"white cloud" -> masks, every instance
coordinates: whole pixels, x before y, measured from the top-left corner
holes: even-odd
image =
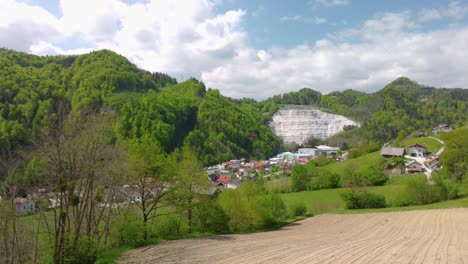
[[[318,24],[322,24],[327,22],[327,19],[320,17],[315,16],[313,17],[305,17],[298,15],[294,16],[284,16],[279,19],[282,21],[291,21],[302,22]]]
[[[125,56],[141,67],[149,70],[166,72],[179,78],[192,76],[199,77],[203,71],[212,69],[233,58],[247,43],[247,36],[241,27],[242,18],[247,14],[242,10],[232,10],[219,14],[214,11],[216,3],[209,0],[187,0],[183,1],[163,0],[150,0],[131,4],[118,0],[84,0],[80,1],[70,0],[60,0],[63,17],[57,18],[44,9],[11,0],[2,0],[0,4],[0,46],[32,52],[38,54],[60,54],[81,53],[105,48],[113,50]],[[83,41],[87,47],[67,47],[67,41],[71,40],[76,42]]]
[[[309,2],[309,3],[315,6],[331,7],[336,6],[341,6],[348,5],[350,2],[350,0],[313,0]]]
[[[54,16],[44,9],[36,6],[32,6],[12,0],[2,0],[0,3],[0,46],[7,47],[11,47],[23,51],[28,51],[29,47],[42,41],[55,41],[61,37],[59,22]]]
[[[440,20],[446,18],[458,20],[463,19],[468,13],[468,6],[465,4],[463,4],[459,1],[451,1],[447,7],[433,8],[426,8],[422,10],[418,13],[418,17],[421,22],[425,22],[429,21]]]
[[[465,70],[468,66],[466,44],[468,40],[468,26],[455,25],[438,30],[421,30],[422,26],[419,12],[383,13],[365,21],[360,26],[335,33],[310,45],[301,45],[291,48],[276,48],[254,49],[249,43],[249,38],[242,25],[247,12],[243,10],[230,10],[220,14],[215,11],[217,3],[207,0],[151,0],[130,4],[119,0],[85,1],[60,0],[63,16],[58,18],[41,8],[10,0],[1,0],[0,5],[0,46],[32,52],[38,54],[61,54],[82,53],[105,48],[113,50],[127,57],[138,66],[148,70],[166,72],[182,80],[191,76],[201,78],[209,87],[219,89],[223,94],[233,97],[265,98],[273,95],[309,87],[325,93],[349,88],[367,91],[378,89],[398,77],[404,75],[427,85],[450,87],[467,87],[468,79]],[[320,18],[296,17],[283,17],[282,20],[321,23]],[[462,15],[436,9],[444,17],[459,17]],[[457,2],[453,2],[443,10],[462,6]],[[76,39],[74,47],[62,43]]]
[[[336,90],[351,89],[370,91],[378,89],[400,76],[407,76],[421,83],[441,87],[467,87],[468,77],[464,72],[468,64],[464,58],[468,57],[468,51],[465,47],[468,40],[468,26],[425,32],[418,32],[419,25],[411,21],[411,12],[381,14],[377,17],[366,21],[359,27],[339,33],[332,37],[318,41],[313,45],[302,45],[289,49],[273,49],[265,51],[271,56],[265,61],[251,55],[255,50],[249,51],[236,57],[232,62],[220,66],[211,71],[202,73],[203,79],[210,87],[219,87],[224,94],[234,97],[244,97],[264,98],[277,94],[297,90],[303,87],[309,87],[325,93]]]

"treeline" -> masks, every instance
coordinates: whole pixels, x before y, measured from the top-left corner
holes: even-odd
[[[137,138],[149,135],[162,145],[167,153],[184,144],[185,137],[190,133],[187,143],[199,151],[199,157],[206,165],[238,157],[266,158],[278,151],[280,142],[267,128],[260,112],[253,108],[239,106],[215,91],[206,91],[204,84],[192,78],[179,85],[174,78],[162,73],[152,73],[138,69],[125,58],[110,51],[104,50],[78,56],[52,56],[42,57],[9,50],[0,49],[0,126],[3,138],[16,146],[24,146],[38,140],[43,134],[47,134],[57,120],[57,112],[74,115],[91,115],[106,107],[120,115],[116,125],[116,133],[120,139]]]

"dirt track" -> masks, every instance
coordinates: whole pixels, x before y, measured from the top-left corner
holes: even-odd
[[[458,209],[427,210],[404,212],[378,213],[349,215],[322,215],[294,223],[276,231],[243,235],[229,235],[172,241],[131,251],[125,254],[120,258],[119,263],[254,263],[468,263],[468,207]]]

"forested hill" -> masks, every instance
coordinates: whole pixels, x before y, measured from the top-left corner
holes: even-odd
[[[113,114],[112,127],[113,144],[145,140],[156,141],[167,154],[182,146],[189,146],[198,153],[198,158],[206,165],[241,157],[260,159],[270,157],[280,151],[281,142],[268,128],[269,119],[280,107],[291,104],[316,106],[326,111],[347,116],[361,123],[361,127],[341,134],[330,139],[328,143],[346,148],[360,148],[364,152],[379,148],[382,143],[395,138],[400,139],[417,129],[428,130],[438,123],[446,123],[456,127],[468,119],[468,89],[438,89],[422,86],[406,78],[399,78],[379,91],[369,94],[352,90],[332,93],[325,95],[308,88],[273,97],[261,102],[250,99],[232,99],[224,97],[216,90],[207,90],[203,82],[193,79],[178,84],[174,78],[162,73],[153,73],[139,69],[124,57],[108,50],[102,50],[78,56],[50,56],[42,57],[0,48],[0,143],[3,149],[17,149],[31,146],[53,130],[60,116],[91,116],[110,109]]]
[[[305,88],[298,91],[272,97],[262,102],[254,102],[248,99],[238,100],[242,104],[251,104],[265,114],[267,120],[276,111],[284,105],[309,105],[317,107],[325,111],[346,116],[361,123],[361,127],[338,135],[330,139],[326,143],[339,146],[364,147],[365,152],[379,148],[382,143],[396,138],[397,142],[415,130],[430,131],[436,124],[445,123],[455,127],[460,126],[468,120],[468,89],[447,89],[428,87],[418,84],[405,77],[401,77],[390,83],[380,90],[374,93],[367,93],[351,90],[346,90],[339,92],[334,92],[324,95],[309,88]],[[373,145],[372,149],[365,149],[369,145]]]
[[[139,69],[125,58],[111,51],[103,50],[77,56],[52,56],[42,57],[9,50],[0,49],[0,145],[3,151],[9,151],[30,146],[40,141],[43,136],[51,134],[57,124],[57,120],[65,116],[90,116],[99,114],[105,109],[115,113],[112,121],[114,144],[118,144],[143,139],[157,142],[168,154],[185,144],[195,149],[204,164],[211,164],[238,157],[255,158],[267,158],[279,151],[280,142],[262,121],[262,114],[257,110],[249,106],[241,106],[224,97],[215,90],[206,91],[204,84],[194,79],[178,84],[174,78],[162,73],[152,73]]]

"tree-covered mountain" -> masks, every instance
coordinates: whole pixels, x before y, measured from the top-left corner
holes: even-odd
[[[280,140],[271,132],[263,121],[261,113],[255,109],[238,105],[215,90],[206,91],[206,85],[192,78],[178,85],[174,78],[162,73],[152,73],[139,69],[125,58],[111,51],[103,50],[77,56],[51,56],[43,57],[2,49],[0,53],[0,138],[2,145],[11,148],[27,146],[51,132],[60,116],[89,116],[109,109],[115,113],[114,130],[116,140],[140,140],[145,137],[157,141],[168,154],[185,143],[196,150],[205,165],[237,157],[266,158],[274,154],[279,150]]]

